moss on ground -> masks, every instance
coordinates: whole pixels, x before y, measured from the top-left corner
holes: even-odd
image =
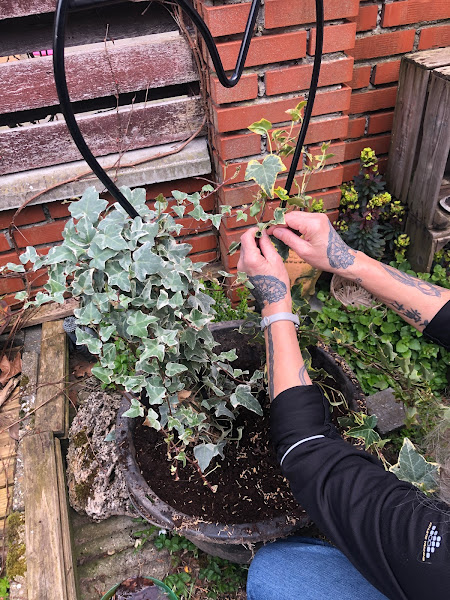
[[[7,522],[7,548],[8,548],[6,560],[6,573],[9,579],[13,580],[17,577],[23,576],[26,571],[26,557],[25,555],[26,549],[24,541],[24,534],[25,520],[24,513],[14,512],[9,515]]]

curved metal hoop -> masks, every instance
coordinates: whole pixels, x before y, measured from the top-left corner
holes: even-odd
[[[78,149],[87,163],[94,173],[113,196],[132,218],[138,216],[137,212],[106,173],[92,153],[86,143],[76,121],[70,100],[67,84],[64,53],[66,24],[67,24],[69,8],[87,8],[97,5],[111,3],[111,0],[58,0],[56,8],[53,44],[53,65],[55,82],[61,109],[70,133]],[[262,0],[252,0],[245,31],[234,70],[231,77],[227,77],[214,40],[208,27],[198,13],[187,0],[174,0],[190,18],[204,39],[220,83],[225,87],[230,88],[235,86],[239,81],[243,71],[260,6]],[[312,111],[319,75],[323,42],[323,0],[316,0],[316,21],[317,25],[315,57],[311,85],[302,125],[287,180],[286,189],[290,192]]]

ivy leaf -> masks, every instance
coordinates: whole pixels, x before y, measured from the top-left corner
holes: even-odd
[[[107,206],[107,201],[100,198],[98,191],[93,187],[89,187],[84,193],[82,197],[79,201],[72,202],[69,206],[69,211],[74,219],[78,220],[84,217],[91,222],[97,221],[100,214],[104,211]]]
[[[211,443],[206,444],[202,444],[195,446],[193,451],[196,459],[202,472],[205,472],[211,461],[215,456],[219,455],[223,456],[222,450],[223,446],[216,445]]]
[[[267,135],[268,131],[272,128],[272,123],[264,118],[259,121],[255,122],[249,126],[248,127],[249,130],[260,135]]]
[[[100,339],[88,332],[85,332],[82,328],[77,328],[75,332],[76,334],[77,345],[86,345],[90,353],[95,355],[99,355],[101,351],[102,344]]]
[[[232,255],[237,251],[240,249],[241,243],[240,241],[232,241],[229,247],[228,255]]]
[[[169,362],[166,366],[166,375],[169,377],[173,377],[179,374],[188,370],[188,368],[184,365],[176,363]]]
[[[286,261],[289,255],[290,247],[281,240],[272,235],[270,236],[269,236],[271,241],[275,247],[278,253],[284,261]]]
[[[72,292],[73,296],[90,295],[94,294],[93,281],[93,277],[94,269],[90,269],[82,271],[79,275],[74,278],[72,285]]]
[[[118,253],[114,250],[107,248],[102,249],[94,242],[92,242],[89,247],[87,251],[88,256],[92,258],[89,264],[91,268],[99,270],[104,270],[107,259],[108,260]]]
[[[103,250],[107,248],[118,251],[124,250],[128,249],[128,244],[126,240],[121,236],[122,230],[122,226],[115,224],[109,224],[104,228],[104,232],[96,235],[95,241],[99,248]]]
[[[188,213],[188,215],[198,221],[207,221],[210,216],[206,213],[199,203],[193,210]]]
[[[75,316],[77,319],[77,324],[82,325],[99,324],[102,318],[102,315],[93,302],[89,302],[86,306],[80,309],[75,309],[74,312]]]
[[[374,429],[377,423],[377,418],[374,414],[369,416],[363,415],[364,422],[363,424],[352,428],[348,431],[346,433],[347,436],[358,438],[362,438],[364,440],[366,449],[370,447],[373,444],[382,440],[379,435]]]
[[[158,340],[154,339],[143,339],[144,349],[140,357],[139,362],[141,362],[149,358],[155,357],[160,361],[164,360],[165,346],[161,344],[160,345]]]
[[[62,245],[51,248],[47,256],[46,264],[50,265],[53,264],[58,264],[64,262],[76,262],[77,258],[74,251],[66,246]]]
[[[147,275],[156,274],[163,267],[164,263],[161,257],[153,253],[151,249],[153,245],[149,242],[145,242],[140,248],[133,253],[133,266],[136,278],[140,281],[145,281]]]
[[[106,384],[110,384],[111,382],[111,378],[108,370],[102,367],[94,366],[96,367],[92,367],[91,371],[92,375],[93,375],[99,379],[102,383]]]
[[[404,438],[403,444],[399,454],[398,463],[390,467],[390,471],[394,473],[399,479],[409,482],[430,492],[436,490],[439,472],[439,465],[436,463],[429,462],[418,452],[413,444],[408,438]]]
[[[132,397],[131,402],[131,406],[127,411],[123,413],[123,416],[130,418],[135,418],[140,416],[140,417],[144,416],[144,408],[137,398]]]
[[[237,386],[235,393],[230,396],[230,402],[233,407],[238,407],[236,406],[241,405],[250,410],[261,416],[264,415],[260,404],[256,398],[251,394],[251,388],[249,385],[241,384]]]
[[[286,168],[278,155],[270,154],[264,158],[262,163],[256,160],[249,161],[247,167],[245,175],[245,180],[248,181],[252,179],[257,183],[268,197],[272,198],[274,194],[274,187],[278,174],[286,170]]]
[[[148,408],[146,418],[144,422],[144,424],[153,428],[157,431],[161,430],[161,425],[159,421],[159,415],[152,408]]]
[[[274,189],[274,193],[278,198],[282,200],[289,201],[290,198],[286,190],[280,186],[278,186],[278,187]]]
[[[140,338],[146,338],[148,335],[148,325],[157,322],[158,320],[155,316],[144,314],[141,310],[137,310],[130,313],[127,319],[127,332],[130,336],[134,336]]]

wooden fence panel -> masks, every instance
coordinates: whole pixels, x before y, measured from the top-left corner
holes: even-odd
[[[200,127],[204,112],[200,97],[183,97],[123,107],[118,110],[78,116],[78,123],[87,143],[94,155],[101,156],[164,144],[187,139]],[[42,124],[4,130],[0,135],[0,175],[80,160],[81,156],[72,139],[64,121],[60,120]]]
[[[71,101],[78,101],[190,82],[198,80],[198,76],[190,48],[185,39],[177,31],[103,43],[99,43],[69,48],[66,52],[66,72]],[[0,88],[2,92],[0,99],[0,113],[8,113],[58,105],[58,100],[53,75],[52,56],[36,58],[0,64]]]

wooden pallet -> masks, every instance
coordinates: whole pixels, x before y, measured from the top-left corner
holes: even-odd
[[[12,505],[13,487],[18,443],[8,433],[7,427],[19,419],[20,401],[20,393],[17,387],[15,391],[0,409],[0,538],[2,538],[6,532],[6,518],[10,514]]]

